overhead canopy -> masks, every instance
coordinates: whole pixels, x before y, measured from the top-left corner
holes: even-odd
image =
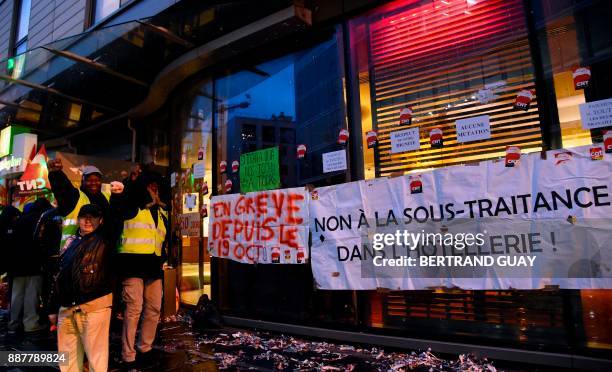
[[[287,6],[292,1],[284,0],[275,0],[266,2],[236,1],[212,5],[208,2],[194,1],[182,1],[156,16],[97,29],[35,48],[20,55],[0,61],[0,124],[18,123],[32,128],[42,140],[69,135],[127,115],[129,111],[151,96],[156,80],[164,68],[205,44],[218,39]],[[157,88],[168,89],[167,84]],[[186,77],[183,69],[181,79]]]

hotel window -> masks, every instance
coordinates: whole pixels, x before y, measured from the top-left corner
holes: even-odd
[[[31,7],[31,0],[23,0],[18,3],[15,30],[14,46],[13,55],[19,55],[23,53],[27,50],[27,44],[29,24],[30,13]]]
[[[354,85],[358,87],[356,97],[359,102],[360,114],[355,121],[361,125],[363,148],[364,173],[366,179],[501,157],[509,145],[520,146],[523,152],[540,150],[542,146],[538,100],[537,93],[526,110],[516,109],[514,104],[519,92],[535,92],[535,75],[530,46],[524,4],[522,0],[429,0],[425,1],[406,0],[392,2],[349,22],[351,59]],[[466,142],[457,141],[456,121],[464,119],[487,116],[490,124],[490,138]],[[392,138],[399,138],[400,133],[410,133],[418,139],[410,150],[397,151],[403,149]],[[430,145],[430,134],[434,129],[443,135],[443,146],[438,148]],[[368,149],[366,135],[369,130],[377,131],[379,145]]]
[[[580,112],[580,106],[590,102],[612,98],[612,83],[609,72],[612,67],[612,35],[610,31],[609,20],[612,15],[612,8],[606,1],[563,1],[543,0],[541,1],[530,1],[533,11],[537,37],[537,45],[541,54],[544,79],[552,93],[547,103],[553,107],[553,121],[557,121],[560,129],[561,146],[565,148],[585,145],[602,141],[602,133],[609,128],[587,129]]]

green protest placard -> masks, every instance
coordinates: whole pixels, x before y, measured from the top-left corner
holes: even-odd
[[[280,188],[279,153],[279,147],[274,147],[240,155],[240,187],[242,193]]]

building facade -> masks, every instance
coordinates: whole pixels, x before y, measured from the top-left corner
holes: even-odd
[[[319,187],[503,158],[509,145],[528,153],[602,143],[606,128],[585,129],[579,105],[612,98],[612,31],[609,22],[612,6],[603,0],[523,0],[263,1],[95,1],[3,0],[0,5],[0,125],[26,127],[50,153],[78,155],[100,162],[108,160],[109,177],[137,162],[161,169],[170,182],[174,231],[172,262],[177,268],[177,284],[182,305],[194,305],[201,294],[210,294],[230,321],[244,325],[281,324],[433,341],[444,352],[446,342],[484,345],[569,356],[604,358],[612,345],[612,291],[599,289],[471,290],[448,288],[408,291],[319,290],[308,265],[248,265],[209,256],[208,218],[211,196],[241,192],[238,174],[231,171],[232,162],[249,152],[274,147],[279,149],[280,188],[304,186]],[[488,141],[459,142],[455,128],[455,120],[485,115],[490,118],[491,137]],[[400,153],[392,151],[391,131],[418,128],[422,145],[418,150]],[[322,154],[347,149],[347,169],[324,173]],[[2,174],[3,203],[22,204],[14,192],[19,171]],[[199,233],[185,233],[178,222],[192,211],[201,213]],[[446,143],[440,148],[430,145],[429,132],[439,129]],[[377,132],[378,146],[368,146],[366,132]],[[349,130],[347,145],[337,143],[341,129]],[[204,175],[195,177],[194,164],[204,162]],[[304,158],[295,158],[298,145],[306,145]],[[579,85],[581,71],[589,75],[587,86]]]

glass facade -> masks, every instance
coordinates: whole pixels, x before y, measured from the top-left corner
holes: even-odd
[[[200,293],[210,294],[226,315],[398,335],[500,345],[559,352],[596,353],[612,347],[609,290],[562,290],[553,287],[540,290],[474,291],[443,288],[415,291],[317,291],[309,265],[249,265],[208,257],[207,210],[211,196],[241,192],[239,173],[231,167],[245,153],[273,147],[279,148],[281,187],[322,186],[501,158],[507,146],[519,146],[524,153],[602,142],[602,130],[583,130],[578,107],[582,103],[611,98],[612,34],[606,24],[611,8],[604,1],[396,0],[312,32],[317,42],[305,43],[292,37],[280,44],[272,44],[255,53],[203,72],[177,98],[172,118],[174,143],[181,152],[170,156],[177,183],[173,190],[175,221],[190,213],[199,212],[200,237],[176,236],[180,240],[181,302],[194,305]],[[480,115],[490,116],[491,140],[464,143],[458,141],[454,121]],[[421,149],[397,154],[391,152],[390,135],[391,130],[418,128]],[[321,154],[347,148],[348,170],[324,174]],[[588,86],[576,86],[576,72],[583,67],[591,72]],[[441,149],[431,145],[431,131],[441,134],[445,142]],[[350,131],[347,147],[337,144],[341,128]],[[366,132],[376,131],[379,145],[369,149]],[[194,178],[195,166],[205,168],[203,178]],[[305,158],[295,156],[299,145],[306,145]],[[521,107],[519,97],[530,98]]]

